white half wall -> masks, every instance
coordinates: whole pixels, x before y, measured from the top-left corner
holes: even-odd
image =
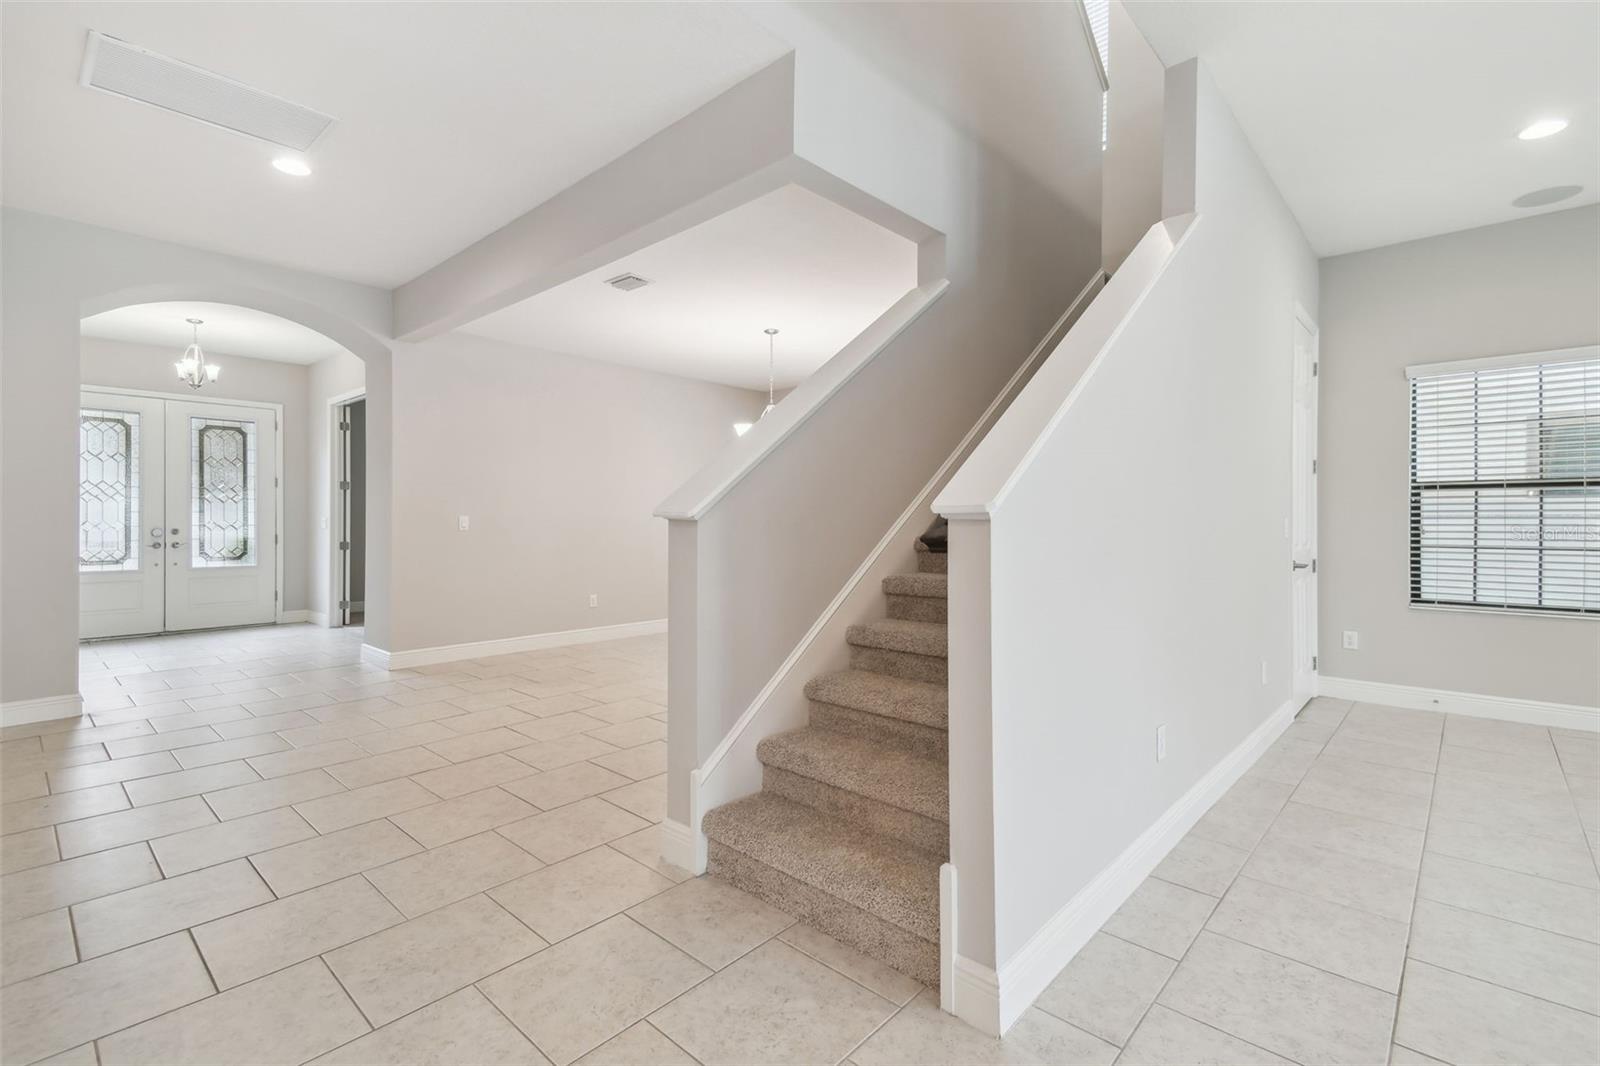
[[[1415,608],[1408,606],[1409,392],[1406,365],[1592,345],[1600,341],[1600,206],[1590,206],[1322,260],[1323,295],[1319,505],[1321,524],[1320,655],[1323,675],[1357,681],[1560,704],[1600,707],[1600,619]],[[1358,631],[1359,650],[1343,649],[1342,631]]]
[[[283,603],[285,613],[308,610],[311,554],[309,513],[308,454],[313,428],[308,415],[307,388],[310,376],[307,365],[214,353],[214,360],[224,368],[222,375],[195,398],[202,400],[241,400],[282,404],[283,415],[279,435],[282,453]],[[122,341],[82,337],[80,349],[82,384],[176,394],[185,387],[174,379],[172,364],[178,354],[168,349]],[[343,357],[359,365],[353,355]]]
[[[1166,222],[1138,247],[1096,302],[1125,300],[1146,256],[1182,232],[1160,273],[1110,331],[1094,306],[934,504],[951,518],[951,637],[952,729],[952,857],[961,885],[957,972],[982,1000],[980,970],[995,975],[991,1012],[968,1010],[957,987],[957,1012],[986,1028],[1005,1031],[1115,907],[1292,714],[1290,682],[1290,445],[1292,325],[1296,304],[1316,315],[1317,263],[1295,220],[1203,69],[1193,61],[1168,71],[1165,89],[1168,129]],[[1086,362],[1081,374],[1052,372],[1052,361]],[[1156,729],[1166,726],[1167,757],[1157,761]]]

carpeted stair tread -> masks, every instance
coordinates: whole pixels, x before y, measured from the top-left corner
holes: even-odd
[[[947,598],[947,574],[918,572],[891,575],[883,579],[882,585],[884,594],[943,599]]]
[[[759,793],[715,809],[704,815],[702,828],[709,838],[935,944],[939,935],[939,858],[891,839],[868,833],[803,805],[770,794]]]
[[[915,723],[942,730],[947,728],[948,710],[948,690],[945,686],[859,670],[844,670],[816,678],[806,683],[805,692],[809,700]]]
[[[947,824],[949,820],[947,761],[929,757],[887,741],[814,728],[807,728],[766,737],[758,746],[758,757],[764,765],[775,767],[887,805]]]
[[[873,648],[943,659],[947,657],[948,637],[947,625],[940,623],[893,619],[882,619],[849,626],[845,637],[849,644],[859,647]]]

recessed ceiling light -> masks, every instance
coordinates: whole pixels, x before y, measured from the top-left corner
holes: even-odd
[[[1538,140],[1559,133],[1567,127],[1568,123],[1565,118],[1547,118],[1536,121],[1525,128],[1518,134],[1519,139],[1526,140]]]
[[[287,175],[298,177],[303,177],[311,175],[311,169],[307,162],[298,157],[285,155],[274,158],[271,164],[275,169]]]

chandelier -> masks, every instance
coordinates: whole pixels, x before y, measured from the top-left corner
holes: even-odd
[[[178,378],[192,389],[198,390],[206,384],[217,380],[220,373],[220,367],[207,361],[198,339],[198,328],[204,321],[196,318],[189,318],[185,320],[193,328],[193,338],[180,360],[174,364]]]
[[[768,328],[763,331],[768,336],[769,344],[769,378],[768,403],[758,417],[758,421],[768,413],[772,411],[775,405],[774,373],[775,363],[775,337],[780,331],[775,328]],[[733,424],[737,435],[742,437],[752,427],[753,423],[741,422]]]

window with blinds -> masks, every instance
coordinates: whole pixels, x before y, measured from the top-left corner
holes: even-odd
[[[1521,364],[1502,360],[1411,369],[1410,558],[1410,602],[1416,605],[1600,615],[1600,349],[1582,349],[1531,357]]]

